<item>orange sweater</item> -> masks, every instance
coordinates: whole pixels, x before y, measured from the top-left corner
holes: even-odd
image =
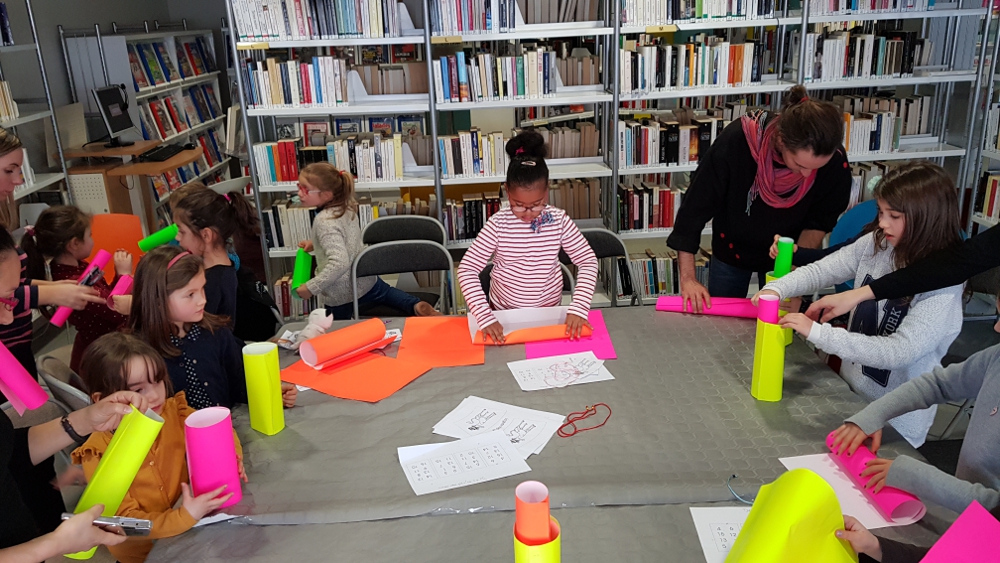
[[[189,481],[187,465],[185,455],[184,420],[196,410],[188,406],[184,393],[180,392],[165,401],[161,414],[164,421],[161,431],[116,513],[120,516],[152,520],[152,530],[148,539],[131,538],[125,542],[109,549],[120,563],[143,563],[153,545],[152,539],[176,536],[188,530],[197,522],[179,502],[182,496],[181,484]],[[111,432],[93,433],[84,444],[73,452],[73,462],[83,466],[87,479],[91,479],[113,436]],[[234,431],[234,439],[238,458],[242,460],[242,448]]]

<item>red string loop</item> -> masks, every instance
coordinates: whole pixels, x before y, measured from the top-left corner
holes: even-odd
[[[570,413],[567,417],[567,421],[558,429],[557,433],[560,437],[567,438],[582,432],[602,427],[609,421],[612,412],[611,408],[605,403],[601,402],[588,407],[583,411]],[[596,425],[582,428],[577,427],[576,423],[594,416],[598,414],[598,407],[604,407],[608,412],[603,421]]]

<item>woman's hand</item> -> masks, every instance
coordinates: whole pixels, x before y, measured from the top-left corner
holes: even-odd
[[[759,290],[751,299],[751,301],[754,306],[759,306],[759,302],[760,296],[765,295],[772,295],[780,299],[781,296],[776,292],[772,290]]]
[[[115,270],[118,275],[131,275],[133,259],[132,255],[123,249],[118,249],[114,255],[114,262]]]
[[[699,314],[706,308],[711,308],[711,298],[706,287],[695,279],[681,279],[682,308],[684,312],[691,312]]]
[[[777,242],[782,236],[775,234],[773,242],[769,250],[769,255],[772,260],[777,258],[778,252]],[[793,247],[793,253],[798,251],[798,246],[796,243]]]
[[[863,444],[865,440],[871,438],[871,451],[876,454],[881,445],[882,433],[881,428],[870,435],[865,434],[863,430],[855,424],[848,422],[839,427],[834,433],[833,446],[833,450],[840,456],[845,450],[849,455],[853,455],[859,446]]]
[[[78,514],[60,524],[52,534],[54,544],[58,549],[58,553],[75,553],[89,550],[98,545],[118,545],[126,540],[125,532],[117,533],[108,532],[94,525],[93,521],[100,516],[104,509],[104,505],[98,504],[85,511]]]
[[[86,435],[95,432],[111,431],[116,429],[124,416],[132,412],[132,405],[144,414],[149,408],[149,402],[144,396],[132,391],[119,391],[104,398],[92,405],[68,415],[72,426],[79,435]]]
[[[803,314],[799,313],[790,313],[779,319],[779,325],[785,328],[790,328],[805,338],[808,338],[814,322]]]
[[[299,242],[298,247],[303,249],[307,252],[312,252],[314,249],[313,241],[309,240],[304,240]]]
[[[493,324],[489,325],[481,330],[483,337],[483,342],[487,342],[489,337],[494,342],[501,345],[505,343],[505,338],[502,325],[498,322],[494,322]]]
[[[282,396],[282,400],[284,408],[290,408],[294,407],[296,400],[298,391],[296,385],[286,382],[281,382]]]
[[[859,304],[864,301],[874,299],[874,295],[868,285],[863,287],[850,290],[844,292],[826,296],[811,304],[805,314],[812,320],[824,323],[851,311]]]
[[[243,461],[241,458],[237,458],[238,468],[238,474],[240,479],[245,483],[249,483],[248,477],[246,473]]]
[[[881,562],[882,558],[882,551],[878,539],[857,520],[850,516],[844,515],[845,526],[845,530],[839,530],[835,532],[836,537],[848,541],[856,553],[861,554],[865,554],[877,561]]]
[[[566,317],[566,335],[569,336],[570,340],[576,340],[581,337],[583,328],[586,327],[592,330],[593,328],[587,320],[575,314],[569,313]]]
[[[866,467],[861,473],[861,477],[870,477],[864,488],[871,488],[874,494],[880,492],[885,486],[885,482],[893,460],[877,458],[867,462]]]
[[[96,289],[80,285],[75,282],[70,281],[70,283],[45,284],[38,287],[40,304],[70,307],[75,310],[82,310],[90,303],[97,303],[106,304],[106,300],[101,298]]]
[[[307,287],[305,283],[297,287],[295,291],[300,298],[305,299],[309,299],[314,296]]]
[[[111,297],[114,305],[113,310],[118,313],[126,316],[130,315],[132,303],[132,295],[116,295]]]
[[[200,520],[209,514],[217,510],[223,504],[231,498],[233,493],[224,494],[226,485],[196,497],[192,495],[190,487],[187,483],[181,483],[182,491],[182,505],[195,520]]]

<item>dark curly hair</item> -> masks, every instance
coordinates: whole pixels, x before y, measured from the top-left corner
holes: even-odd
[[[532,187],[540,182],[547,188],[549,177],[549,171],[545,161],[547,150],[543,136],[534,130],[528,130],[522,132],[509,140],[504,148],[511,159],[507,172],[506,184],[507,190]]]

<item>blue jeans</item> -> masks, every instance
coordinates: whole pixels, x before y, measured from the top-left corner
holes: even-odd
[[[727,264],[713,257],[710,262],[708,291],[712,297],[724,297],[743,298],[747,297],[751,277],[754,273],[750,270],[744,270]],[[759,287],[764,287],[765,272],[758,272]]]
[[[366,304],[381,304],[396,309],[407,315],[414,315],[414,308],[420,302],[418,298],[395,288],[384,282],[381,278],[377,278],[375,285],[364,295],[359,298],[359,308]],[[335,320],[350,320],[353,315],[353,301],[342,305],[334,306],[326,306],[327,315],[332,315]]]

